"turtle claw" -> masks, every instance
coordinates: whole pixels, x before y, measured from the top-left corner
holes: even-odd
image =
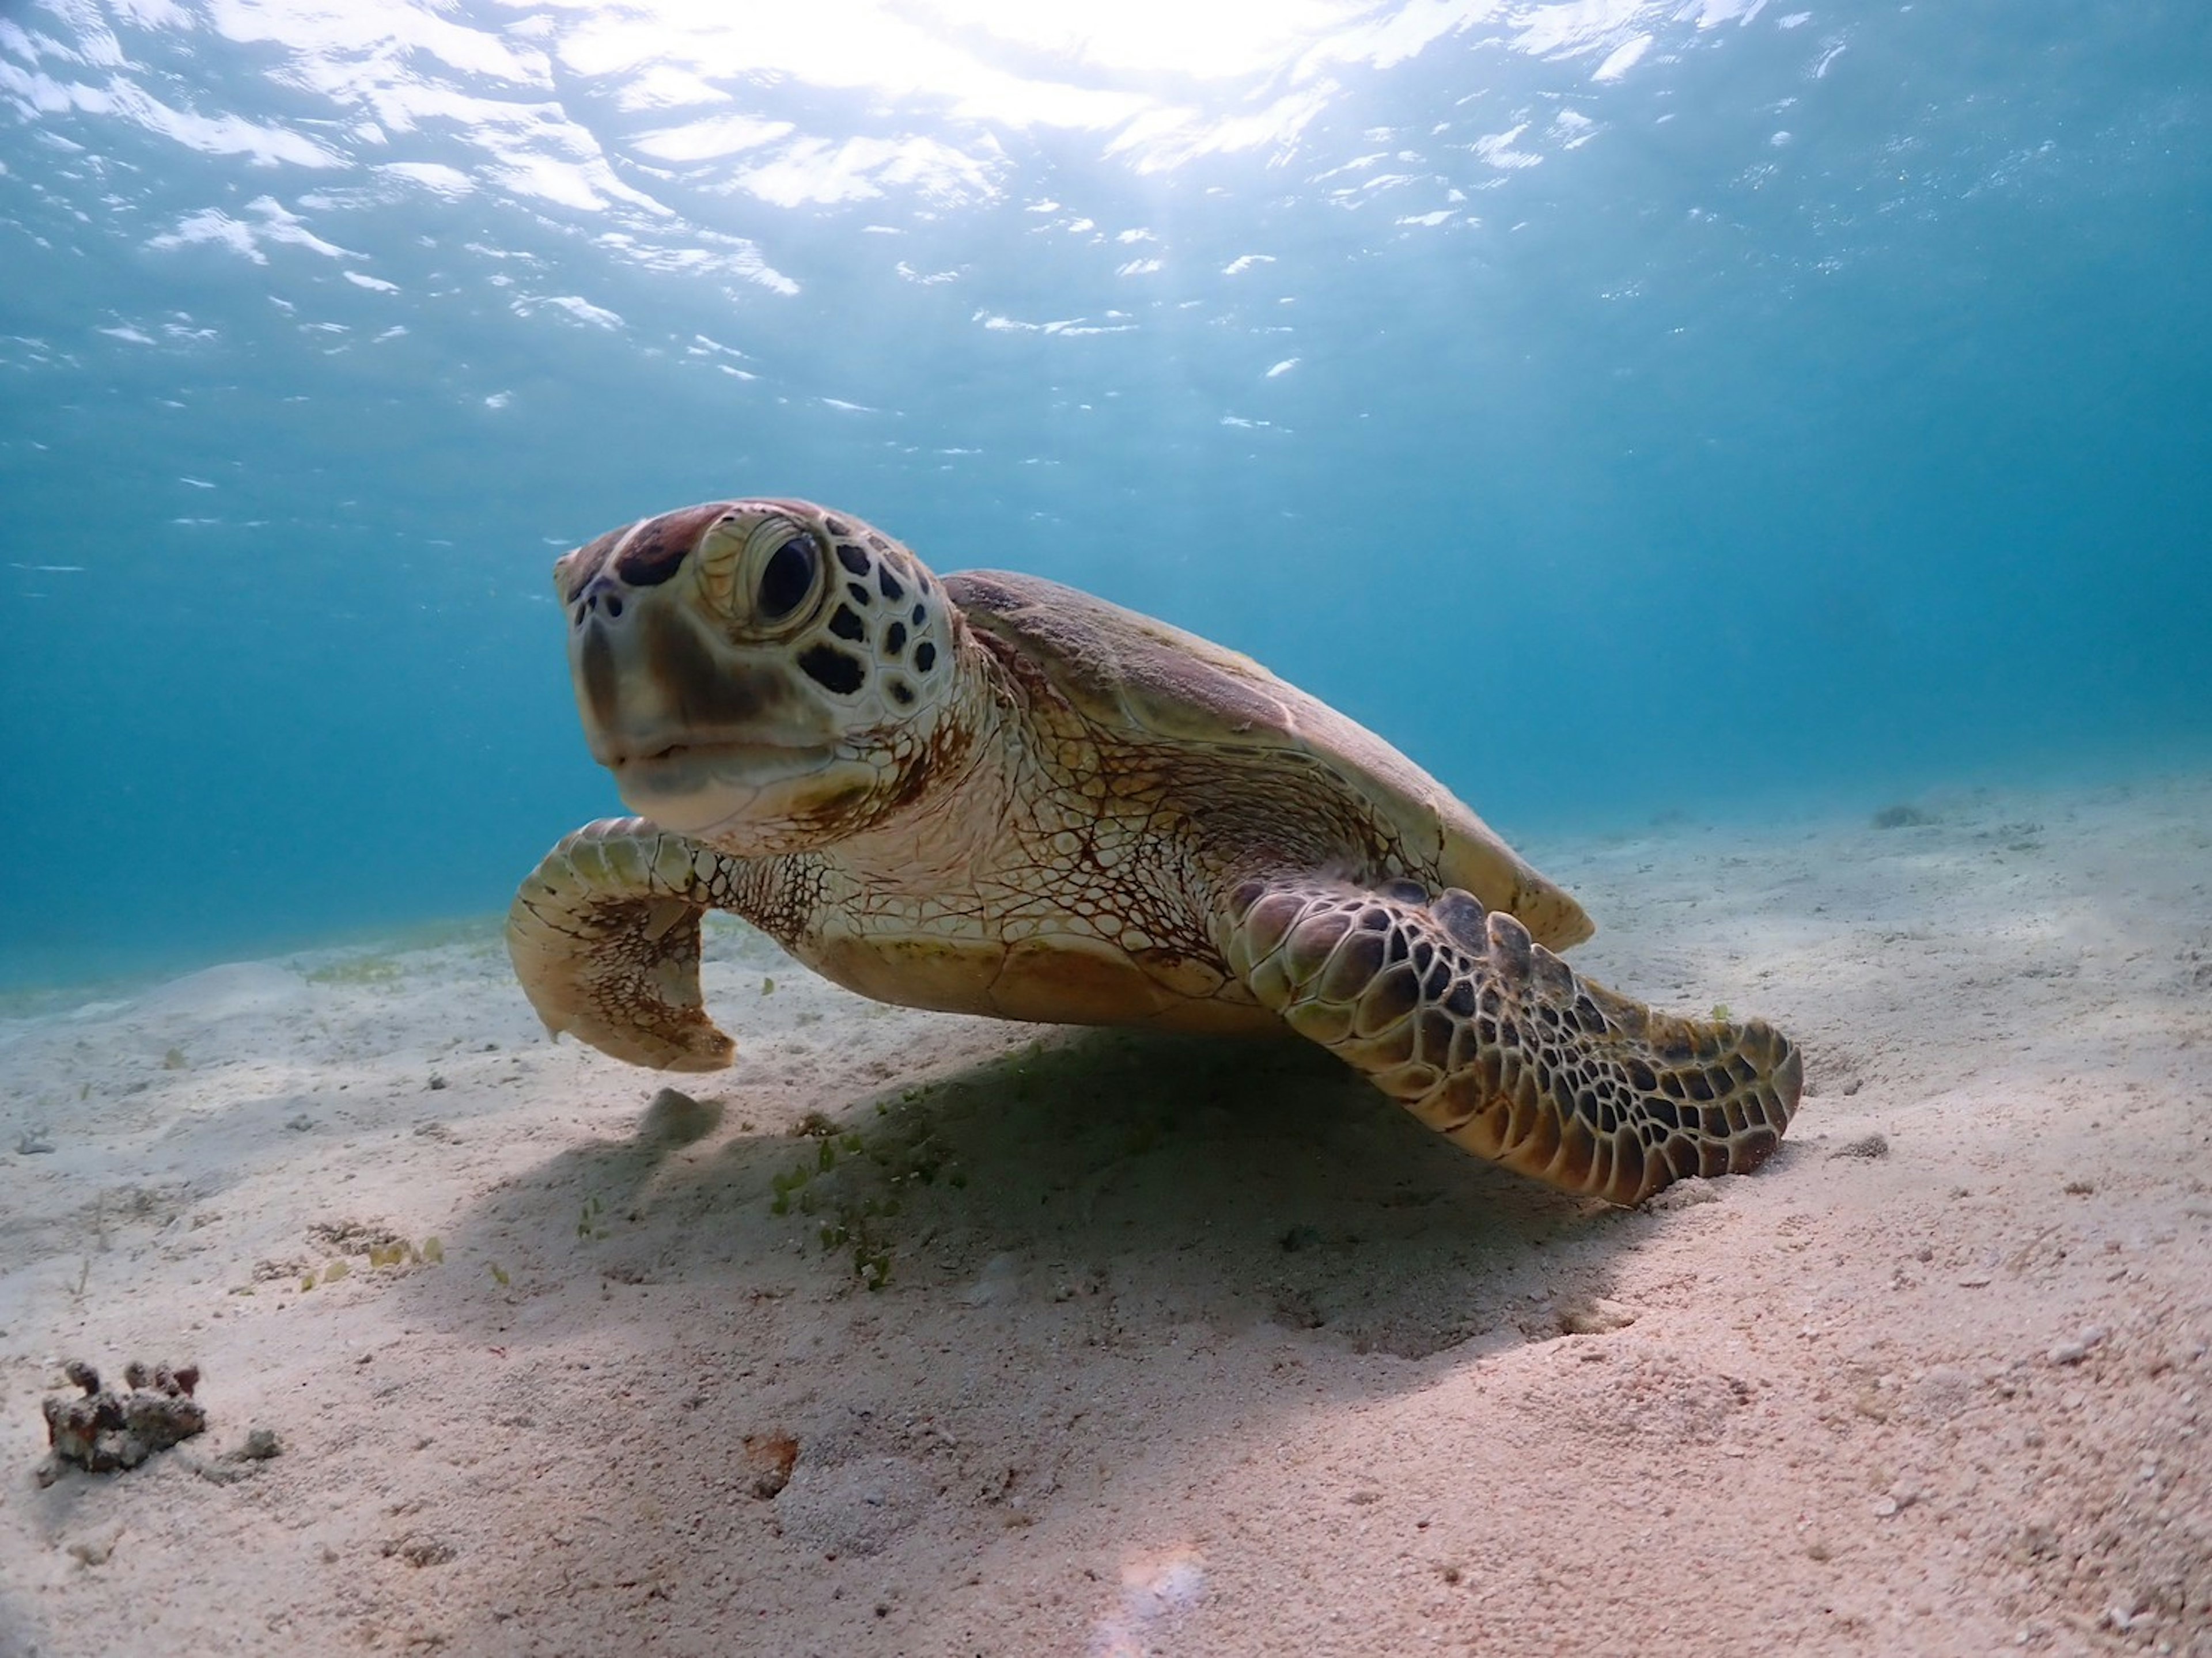
[[[703,1073],[731,1067],[738,1050],[734,1041],[701,1012],[690,1018],[658,1023],[653,1027],[618,1025],[592,1017],[543,1018],[549,1034],[556,1041],[568,1035],[611,1057],[648,1069]]]

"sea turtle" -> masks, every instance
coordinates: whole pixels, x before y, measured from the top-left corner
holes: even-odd
[[[1288,1028],[1328,1048],[1463,1148],[1569,1191],[1632,1205],[1677,1177],[1750,1170],[1777,1146],[1802,1091],[1799,1052],[1769,1023],[1664,1015],[1580,977],[1555,955],[1593,932],[1585,913],[1443,787],[1381,738],[1229,649],[1041,578],[985,570],[937,578],[907,549],[851,515],[796,500],[750,499],[700,505],[643,519],[568,552],[554,570],[587,744],[638,817],[592,823],[564,838],[521,884],[506,932],[520,981],[545,1024],[638,1066],[689,1071],[727,1066],[734,1045],[701,1009],[701,914],[735,911],[828,979],[884,1002],[1018,1019],[1231,1032]]]

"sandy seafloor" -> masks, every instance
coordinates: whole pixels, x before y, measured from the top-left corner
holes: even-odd
[[[1757,1175],[1681,1186],[1638,1213],[1599,1210],[1478,1164],[1299,1043],[1225,1043],[1026,1028],[877,1007],[817,981],[739,929],[718,933],[708,1000],[742,1044],[738,1067],[653,1105],[661,1079],[541,1035],[488,921],[422,948],[338,950],[215,969],[119,1000],[44,1007],[0,1023],[0,1654],[899,1654],[2212,1653],[2212,778],[2089,791],[1925,797],[1930,823],[1878,829],[1867,815],[1753,830],[1674,823],[1630,838],[1529,847],[1601,922],[1578,967],[1668,1006],[1763,1011],[1804,1041],[1811,1091],[1784,1150]],[[129,1474],[33,1480],[62,1360],[198,1362],[210,1432]],[[285,1450],[240,1479],[218,1456],[259,1425]],[[377,1240],[440,1245],[442,1264],[372,1266]]]

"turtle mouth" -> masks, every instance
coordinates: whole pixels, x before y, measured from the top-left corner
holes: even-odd
[[[752,782],[773,780],[817,769],[833,756],[828,747],[730,741],[695,741],[668,744],[651,750],[609,756],[605,762],[619,779],[654,784],[674,783],[680,780],[715,778]]]
[[[631,810],[675,833],[712,840],[720,837],[750,843],[758,834],[811,811],[828,779],[839,773],[841,756],[833,746],[700,741],[665,744],[606,761],[619,794]]]

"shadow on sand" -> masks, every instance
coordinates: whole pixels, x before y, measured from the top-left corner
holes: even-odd
[[[696,1102],[662,1098],[629,1140],[578,1146],[487,1196],[455,1241],[493,1258],[526,1300],[547,1275],[685,1290],[708,1297],[787,1297],[841,1303],[857,1296],[876,1314],[1107,1301],[1116,1327],[1183,1321],[1233,1333],[1265,1321],[1332,1345],[1418,1359],[1482,1338],[1555,1335],[1559,1304],[1604,1294],[1607,1257],[1637,1219],[1571,1199],[1472,1159],[1302,1043],[1062,1032],[979,1066],[860,1098],[836,1118],[810,1117],[796,1133],[763,1133],[702,1088]],[[498,1302],[473,1294],[431,1297],[448,1319],[507,1323]],[[550,1342],[567,1333],[555,1317],[530,1335]]]
[[[995,1060],[856,1099],[838,1118],[770,1134],[741,1119],[759,1092],[657,1102],[629,1139],[574,1147],[487,1193],[448,1239],[448,1266],[394,1285],[393,1315],[483,1359],[479,1382],[412,1383],[428,1429],[458,1414],[471,1418],[471,1490],[527,1491],[532,1516],[605,1515],[585,1588],[650,1582],[679,1532],[686,1591],[734,1616],[797,1619],[781,1650],[846,1650],[799,1641],[796,1631],[842,1627],[841,1561],[908,1588],[891,1627],[916,1631],[967,1618],[963,1592],[1032,1558],[1141,1534],[1150,1491],[1221,1478],[1258,1447],[1328,1446],[1334,1412],[1419,1388],[1482,1357],[1558,1335],[1607,1291],[1613,1258],[1654,1224],[1650,1217],[1597,1209],[1477,1163],[1304,1044],[1057,1032]],[[512,1534],[477,1559],[488,1604],[547,1606],[541,1554]],[[778,1444],[796,1454],[787,1487],[771,1502],[756,1484]],[[557,1540],[586,1533],[549,1517]]]

